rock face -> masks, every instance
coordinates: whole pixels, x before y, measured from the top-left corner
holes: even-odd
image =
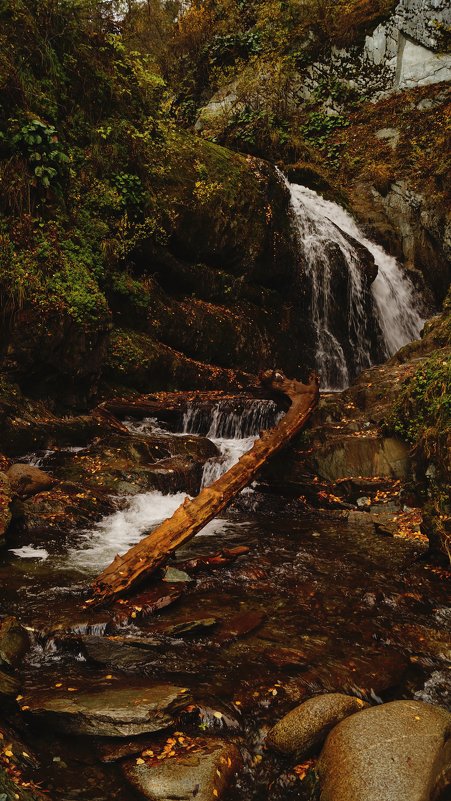
[[[322,801],[406,801],[406,790],[410,801],[428,801],[431,769],[451,724],[451,715],[441,708],[414,701],[396,701],[381,706],[370,708],[341,722],[330,734],[322,752],[318,767],[320,777]]]
[[[55,483],[55,479],[39,468],[32,465],[18,463],[11,466],[7,474],[13,493],[18,496],[23,498],[31,496],[51,488]]]
[[[269,732],[267,738],[267,744],[284,753],[296,753],[298,759],[302,759],[315,749],[320,746],[332,728],[346,717],[362,710],[368,705],[360,699],[338,693],[333,693],[313,697],[292,710],[279,721]]]
[[[333,440],[315,452],[314,460],[318,474],[325,479],[332,481],[352,475],[365,477],[378,476],[385,476],[398,479],[405,478],[409,475],[410,463],[408,447],[398,439],[373,436],[356,437],[348,435]]]
[[[241,756],[235,745],[215,739],[193,739],[190,744],[192,750],[157,762],[139,764],[135,761],[126,762],[123,768],[126,777],[142,796],[150,801],[193,801],[210,801],[221,798],[231,779],[241,765]]]
[[[58,731],[71,734],[117,737],[142,734],[163,730],[173,723],[172,713],[180,706],[186,705],[188,698],[187,691],[177,686],[166,684],[106,688],[105,690],[85,692],[79,691],[57,693],[55,690],[35,693],[25,698],[21,704],[27,707],[32,715]]]

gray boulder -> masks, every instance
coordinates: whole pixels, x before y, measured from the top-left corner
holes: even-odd
[[[189,702],[188,690],[169,684],[146,685],[132,686],[109,687],[94,691],[82,691],[66,689],[35,692],[25,697],[20,704],[26,707],[30,714],[46,723],[59,732],[73,734],[116,737],[131,736],[164,730],[173,723],[172,713]]]
[[[193,738],[188,744],[188,748],[173,752],[164,759],[147,758],[144,750],[143,757],[126,762],[123,767],[124,774],[128,780],[142,796],[150,801],[193,801],[214,801],[221,798],[228,787],[233,776],[239,769],[242,763],[240,753],[234,744],[216,739]]]
[[[328,736],[317,767],[321,785],[321,801],[408,801],[428,801],[431,771],[438,754],[451,728],[451,715],[442,708],[416,701],[396,701],[368,709],[339,723]]]
[[[301,759],[323,743],[327,735],[333,727],[345,718],[365,708],[369,705],[357,698],[338,693],[331,693],[313,697],[292,710],[279,721],[269,732],[267,738],[267,744],[279,751],[286,753],[295,753]]]

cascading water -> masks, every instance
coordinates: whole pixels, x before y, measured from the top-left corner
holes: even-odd
[[[213,408],[207,419],[209,424],[205,432],[205,412],[194,405],[189,405],[185,413],[183,423],[184,433],[199,433],[204,430],[207,437],[215,443],[220,451],[220,457],[208,460],[204,468],[202,483],[202,487],[209,486],[235,464],[244,453],[251,448],[260,431],[271,427],[276,423],[278,416],[276,404],[272,401],[260,400],[249,401],[241,410],[230,408],[230,402],[219,402]]]
[[[187,496],[183,493],[169,495],[155,490],[133,496],[125,507],[104,518],[92,529],[84,532],[77,545],[69,549],[68,559],[69,565],[83,573],[96,573],[112,561],[116,553],[123,553],[163,520],[171,516]],[[203,434],[214,440],[221,454],[206,463],[203,471],[202,486],[208,486],[230,468],[253,444],[260,431],[272,427],[280,414],[275,403],[268,400],[254,400],[235,402],[226,400],[206,409],[190,403],[185,411],[181,434]],[[155,418],[146,418],[141,421],[127,421],[127,426],[131,432],[141,435],[156,433],[165,433]],[[227,523],[221,519],[215,519],[203,529],[202,535],[218,534]],[[15,551],[16,556],[45,559],[48,555],[46,551],[40,554],[27,547]],[[66,561],[59,566],[64,569],[67,565]]]
[[[374,349],[379,345],[382,357],[389,357],[405,344],[418,337],[424,322],[418,310],[414,287],[394,257],[390,256],[378,245],[366,238],[353,219],[344,209],[307,188],[296,184],[287,184],[291,194],[291,205],[299,244],[305,263],[305,269],[311,285],[311,316],[316,335],[316,359],[323,386],[338,389],[346,387],[352,377],[372,364]],[[341,261],[346,264],[347,276],[346,311],[346,330],[339,331],[336,326],[337,308],[342,301],[336,295],[333,279],[333,253],[341,255]],[[371,254],[378,271],[369,296],[358,250],[359,244]]]

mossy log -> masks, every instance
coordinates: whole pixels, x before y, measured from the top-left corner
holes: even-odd
[[[235,465],[210,486],[203,489],[195,499],[186,499],[173,515],[122,556],[117,556],[96,580],[93,587],[95,604],[106,603],[118,596],[123,595],[152,575],[155,570],[162,565],[175,550],[195,536],[207,523],[221,512],[234,498],[237,494],[253,480],[256,474],[269,457],[284,447],[292,437],[303,429],[315,408],[319,397],[318,378],[316,374],[311,374],[308,385],[289,379],[279,372],[270,371],[261,375],[262,383],[273,391],[282,393],[290,399],[291,405],[287,413],[274,428],[262,433],[253,446]]]

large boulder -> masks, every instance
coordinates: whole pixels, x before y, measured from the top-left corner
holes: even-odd
[[[173,713],[186,704],[189,697],[186,689],[168,684],[142,684],[137,686],[120,686],[88,691],[78,691],[78,688],[34,692],[25,697],[21,703],[33,717],[62,733],[114,737],[131,736],[164,730],[173,723]]]
[[[404,479],[409,476],[411,464],[408,446],[396,438],[390,437],[382,437],[372,432],[368,435],[356,436],[352,434],[332,438],[322,446],[317,449],[313,455],[312,460],[315,465],[317,473],[326,480],[333,481],[351,476],[360,476],[364,477],[381,476],[397,479]]]
[[[13,493],[17,496],[25,498],[49,489],[55,484],[55,479],[39,468],[33,465],[18,463],[12,465],[9,469],[7,474]]]
[[[165,758],[160,760],[153,755],[147,758],[147,752],[143,751],[143,757],[125,763],[123,769],[125,776],[144,798],[154,801],[170,801],[174,799],[178,801],[210,801],[221,798],[228,787],[233,776],[241,766],[241,755],[234,744],[216,739],[184,738],[185,748],[177,748],[177,738],[172,738]]]
[[[330,730],[343,719],[363,709],[368,705],[358,698],[338,693],[332,693],[313,697],[292,710],[279,721],[269,732],[267,738],[267,744],[284,753],[296,753],[298,758],[302,759],[315,749],[322,744]]]
[[[442,708],[416,701],[397,701],[367,709],[342,721],[330,733],[324,747],[317,767],[321,784],[321,801],[407,801],[428,801],[430,776],[433,765],[451,727],[451,715]]]

